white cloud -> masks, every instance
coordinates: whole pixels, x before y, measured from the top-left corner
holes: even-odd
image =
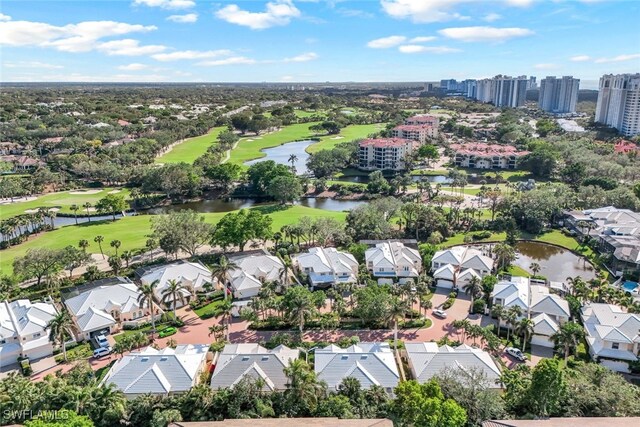
[[[232,4],[219,9],[215,14],[218,18],[230,23],[248,27],[255,30],[266,29],[275,26],[287,25],[292,19],[298,17],[302,14],[294,5],[291,0],[277,0],[266,3],[266,12],[252,12],[240,9],[238,5]]]
[[[610,58],[599,58],[595,60],[595,63],[601,63],[622,62],[636,59],[640,59],[640,53],[636,54],[628,54],[620,55]]]
[[[180,15],[172,15],[166,18],[167,20],[178,23],[193,23],[197,22],[198,18],[198,14],[194,13],[188,13],[190,14]]]
[[[448,28],[437,31],[444,36],[453,39],[465,42],[501,42],[512,38],[529,36],[535,34],[530,29],[520,28],[515,27],[511,28],[501,28],[482,26],[477,26],[475,27],[468,27]]]
[[[477,0],[381,0],[380,2],[383,10],[391,17],[399,19],[409,19],[414,22],[421,23],[428,23],[455,20],[464,20],[470,18],[451,10],[456,6],[461,4],[477,2]],[[535,0],[498,0],[508,6],[525,7],[530,5]]]
[[[422,36],[420,37],[415,37],[409,40],[410,43],[423,43],[432,41],[437,39],[437,37],[433,36]]]
[[[253,59],[241,56],[233,57],[217,60],[209,61],[205,61],[197,63],[196,65],[205,66],[213,66],[236,65],[240,65],[255,64],[257,61]]]
[[[304,53],[290,58],[286,58],[282,61],[284,62],[305,62],[314,60],[318,58],[317,54],[313,52],[307,52],[309,53]]]
[[[0,22],[4,22],[9,21],[11,20],[11,16],[1,13],[0,14]]]
[[[56,26],[45,23],[26,21],[0,22],[0,39],[4,45],[15,46],[29,46],[52,47],[58,50],[68,52],[86,52],[96,49],[99,44],[99,40],[105,37],[116,36],[137,32],[147,32],[156,30],[157,26],[147,26],[110,21],[88,21],[62,26]]]
[[[129,39],[124,39],[120,40],[115,40],[102,43],[96,48],[110,56],[138,56],[155,54],[166,50],[166,46],[160,45],[145,45],[141,46],[139,40]]]
[[[220,49],[222,50],[198,51],[191,50],[181,51],[177,51],[169,53],[161,53],[152,55],[152,58],[162,62],[172,61],[183,60],[206,59],[230,55],[234,52],[228,50]]]
[[[164,9],[172,10],[179,9],[186,9],[191,8],[195,6],[195,1],[191,0],[134,0],[133,4],[138,5],[144,5],[150,7],[158,7]]]
[[[592,58],[590,56],[586,55],[578,55],[570,58],[570,60],[576,62],[581,62],[588,61]]]
[[[294,79],[294,77],[290,75],[285,75],[280,78],[280,81],[287,82],[293,81]]]
[[[558,68],[559,67],[555,64],[551,63],[541,63],[533,65],[535,66],[533,67],[538,70],[549,70]]]
[[[499,14],[495,13],[489,13],[482,18],[482,19],[487,22],[493,22],[502,18],[503,17]]]
[[[148,68],[148,66],[144,64],[138,63],[133,63],[116,67],[120,70],[129,71],[137,71],[142,70]]]
[[[406,37],[402,36],[389,36],[373,40],[367,43],[368,48],[383,49],[390,48],[401,44],[406,41]]]
[[[16,62],[6,62],[2,65],[8,68],[17,68],[22,69],[26,68],[45,69],[60,69],[64,68],[63,66],[54,64],[45,63],[37,61],[20,61]]]
[[[402,53],[410,54],[417,53],[430,53],[439,54],[460,52],[460,49],[451,48],[443,46],[432,46],[410,45],[402,45],[397,49]]]

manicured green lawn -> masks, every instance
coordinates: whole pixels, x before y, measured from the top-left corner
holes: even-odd
[[[532,274],[530,272],[516,265],[511,265],[508,270],[508,273],[512,275],[513,276],[528,277]]]
[[[197,309],[193,310],[199,317],[201,317],[206,313],[213,312],[215,311],[224,304],[224,299],[220,299],[218,300],[212,301],[212,302],[204,306]]]
[[[121,246],[119,252],[144,248],[147,239],[150,232],[150,220],[153,216],[145,215],[125,217],[114,222],[110,221],[95,222],[65,227],[41,234],[24,243],[0,252],[0,274],[11,274],[13,260],[17,257],[24,255],[28,249],[37,248],[44,248],[59,249],[70,245],[77,246],[79,240],[84,239],[88,240],[90,244],[88,251],[92,253],[100,253],[98,246],[94,241],[95,236],[104,236],[103,249],[107,254],[114,252],[108,243],[114,240],[121,240]],[[283,225],[297,222],[299,218],[306,216],[314,218],[319,217],[331,217],[341,221],[345,220],[347,213],[328,211],[301,206],[282,207],[277,205],[255,207],[273,218],[273,231],[279,230]],[[215,223],[227,213],[207,213],[203,215],[207,223]]]
[[[215,127],[207,134],[192,138],[187,139],[181,143],[173,147],[171,151],[159,157],[154,161],[157,163],[178,163],[183,162],[188,163],[192,163],[199,157],[206,153],[206,152],[209,147],[217,142],[217,137],[226,127]]]
[[[80,215],[87,212],[81,207],[84,203],[88,202],[93,205],[112,191],[118,191],[128,199],[129,193],[128,189],[105,188],[94,194],[73,194],[69,191],[53,193],[40,196],[35,200],[31,201],[14,203],[0,206],[1,219],[5,219],[25,213],[25,210],[37,209],[41,207],[46,208],[60,208],[60,212],[71,214],[70,206],[74,204],[78,205],[82,209],[77,213]],[[91,191],[91,189],[80,189],[76,191]]]
[[[318,116],[326,114],[325,113],[325,111],[321,110],[316,111],[302,110],[296,109],[298,110],[294,110],[294,114],[298,117],[303,118],[314,116]]]
[[[364,125],[352,125],[342,129],[338,135],[329,135],[320,137],[318,142],[307,147],[306,151],[309,153],[314,153],[321,150],[334,148],[338,144],[358,139],[365,138],[369,135],[378,132],[383,129],[383,125],[379,124],[366,124]]]

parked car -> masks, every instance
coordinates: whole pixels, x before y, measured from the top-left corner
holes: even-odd
[[[442,319],[446,319],[447,318],[447,314],[446,311],[438,309],[432,311],[432,314],[437,317]]]
[[[104,356],[108,355],[112,352],[112,348],[109,346],[105,347],[100,347],[94,350],[93,355],[94,358],[99,359]]]
[[[159,332],[159,337],[162,338],[170,336],[175,334],[176,332],[177,334],[177,328],[173,327],[167,327]]]
[[[523,362],[527,360],[526,356],[522,352],[522,351],[516,348],[512,347],[507,347],[504,352],[516,359]]]
[[[109,343],[105,335],[98,335],[94,337],[95,342],[97,343],[97,347],[99,348],[104,347],[108,347],[109,345]]]

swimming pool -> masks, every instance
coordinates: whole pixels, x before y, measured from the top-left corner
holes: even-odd
[[[637,290],[638,286],[639,286],[638,283],[630,281],[627,281],[623,283],[622,287],[625,291],[629,292],[633,292]]]

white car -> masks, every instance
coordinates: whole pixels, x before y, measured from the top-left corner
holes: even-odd
[[[522,351],[516,348],[512,347],[507,347],[505,350],[506,353],[516,359],[523,362],[527,360],[526,356],[522,352]]]
[[[437,317],[442,319],[446,319],[447,318],[447,314],[446,311],[438,309],[432,311],[432,314]]]
[[[99,359],[105,356],[110,354],[112,352],[112,348],[109,346],[105,347],[99,347],[98,349],[94,350],[93,355],[94,358]]]
[[[95,340],[99,348],[100,347],[108,347],[109,345],[109,343],[105,335],[99,335],[95,337]]]

